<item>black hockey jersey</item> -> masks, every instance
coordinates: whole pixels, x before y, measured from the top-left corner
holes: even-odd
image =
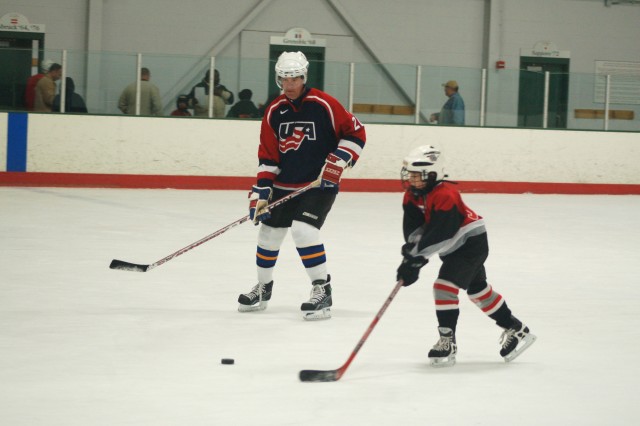
[[[267,108],[262,122],[258,155],[259,163],[257,178],[258,186],[268,186],[284,190],[294,190],[305,186],[317,179],[328,155],[333,152],[341,158],[347,159],[350,166],[356,163],[365,144],[366,135],[364,126],[333,97],[317,89],[306,88],[301,97],[293,102],[283,95],[275,99]]]
[[[403,219],[403,229],[405,241],[417,244],[410,254],[423,256],[427,259],[437,253],[442,257],[461,248],[469,237],[482,234],[486,232],[484,220],[472,210],[465,205],[458,190],[448,183],[444,182],[439,184],[425,196],[416,197],[409,190],[405,193],[403,203],[404,214]]]

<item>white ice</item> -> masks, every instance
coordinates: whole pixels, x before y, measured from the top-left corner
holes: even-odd
[[[458,364],[451,369],[430,368],[425,354],[438,339],[431,287],[440,262],[434,259],[424,268],[419,283],[402,288],[341,380],[333,383],[300,383],[297,373],[303,369],[336,369],[345,362],[393,288],[401,241],[401,194],[341,193],[323,231],[334,292],[333,319],[304,323],[298,310],[311,288],[290,236],[286,238],[275,273],[274,295],[266,312],[238,314],[236,297],[256,284],[254,261],[257,228],[247,222],[147,273],[109,270],[111,259],[150,264],[246,215],[246,191],[207,191],[17,188],[0,188],[0,424],[10,426],[191,425],[636,425],[640,374],[640,233],[637,222],[640,205],[639,196],[587,196],[464,194],[465,201],[487,220],[491,253],[486,265],[491,285],[505,297],[512,310],[539,338],[519,359],[507,364],[498,356],[500,329],[462,294],[458,339]],[[235,358],[235,365],[220,365],[221,358]]]

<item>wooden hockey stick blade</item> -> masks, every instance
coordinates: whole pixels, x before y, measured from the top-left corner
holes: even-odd
[[[401,279],[397,281],[397,282],[391,293],[386,300],[367,329],[364,334],[355,347],[346,362],[339,368],[335,370],[301,370],[299,373],[299,379],[303,382],[331,382],[339,380],[345,372],[359,351],[366,341],[368,337],[404,283],[405,282]]]
[[[144,265],[131,263],[115,259],[113,259],[109,267],[112,269],[129,271],[140,272],[148,272],[150,265]]]
[[[339,374],[340,370],[301,370],[299,373],[299,377],[300,381],[305,382],[331,382],[339,380],[342,374]]]

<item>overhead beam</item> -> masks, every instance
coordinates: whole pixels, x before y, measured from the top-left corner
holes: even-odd
[[[273,0],[257,0],[247,13],[235,23],[231,29],[226,32],[224,37],[215,44],[203,55],[202,60],[217,55],[221,52],[265,9],[271,4]],[[194,66],[187,72],[176,83],[163,97],[163,105],[173,105],[173,99],[198,77],[198,74],[202,72],[202,67],[195,63]]]
[[[380,64],[381,69],[386,78],[390,81],[394,88],[401,96],[403,100],[411,104],[415,104],[414,94],[410,94],[400,85],[395,77],[391,72],[389,68],[379,56],[377,52],[380,51],[374,44],[371,37],[368,36],[363,28],[357,25],[344,8],[337,0],[326,0],[329,5],[348,27],[353,34],[363,46],[369,56],[373,59],[375,63]],[[427,117],[420,111],[420,116],[424,123],[428,121]]]

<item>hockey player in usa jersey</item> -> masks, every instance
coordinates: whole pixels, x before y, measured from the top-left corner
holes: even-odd
[[[281,246],[289,228],[298,252],[312,285],[310,299],[301,305],[304,320],[327,319],[331,317],[332,295],[331,278],[327,271],[325,248],[319,233],[339,191],[339,183],[343,170],[354,165],[357,161],[365,144],[366,136],[364,126],[335,99],[322,91],[305,86],[309,63],[302,52],[284,52],[275,64],[276,80],[283,93],[267,107],[262,121],[258,154],[259,164],[256,183],[250,194],[250,216],[256,225],[262,223],[259,231],[256,257],[258,282],[250,292],[239,295],[239,312],[265,310],[272,295],[274,270]],[[320,182],[319,187],[312,189],[270,210],[264,209],[268,204],[316,181]]]
[[[445,181],[443,162],[440,151],[431,146],[422,146],[412,151],[404,160],[401,175],[403,185],[406,190],[403,201],[403,228],[405,243],[402,248],[403,259],[397,273],[397,279],[405,281],[403,285],[408,286],[417,281],[421,267],[428,263],[430,257],[438,253],[442,261],[438,276],[433,286],[433,291],[440,338],[428,355],[433,366],[454,366],[457,352],[456,327],[459,314],[459,290],[465,290],[470,300],[503,329],[500,354],[507,362],[512,361],[534,342],[536,338],[523,323],[513,316],[503,297],[487,283],[484,263],[488,255],[488,239],[483,219],[464,204],[459,192],[452,184]]]

